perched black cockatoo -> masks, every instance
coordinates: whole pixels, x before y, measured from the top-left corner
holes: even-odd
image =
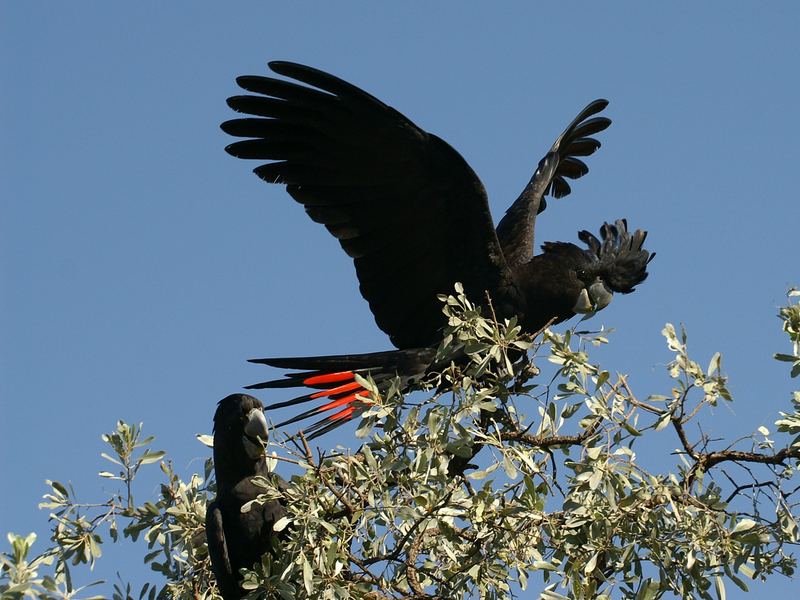
[[[314,68],[287,62],[270,62],[271,71],[295,81],[259,76],[241,76],[236,83],[251,94],[230,97],[227,104],[235,111],[249,115],[222,123],[222,129],[230,135],[247,139],[230,144],[225,151],[238,158],[271,161],[257,167],[254,172],[267,182],[285,184],[289,195],[303,205],[310,218],[328,228],[354,262],[362,296],[366,299],[379,327],[388,334],[397,351],[342,356],[256,359],[252,362],[305,371],[250,388],[307,387],[320,390],[270,408],[323,398],[325,403],[291,420],[334,411],[304,431],[317,436],[356,416],[367,393],[354,379],[354,372],[368,373],[379,383],[394,376],[415,379],[428,369],[445,322],[437,295],[451,292],[455,282],[461,282],[470,300],[481,304],[488,292],[499,319],[515,316],[525,332],[534,333],[547,323],[598,310],[609,304],[614,292],[629,293],[647,277],[646,266],[653,256],[643,248],[646,231],[629,232],[625,219],[601,226],[599,239],[585,230],[578,233],[586,248],[563,242],[544,243],[541,254],[534,255],[534,227],[537,214],[545,209],[545,195],[560,198],[571,192],[567,179],[575,179],[589,172],[581,157],[593,154],[601,145],[593,136],[609,127],[610,119],[596,115],[608,105],[606,100],[594,100],[578,114],[543,157],[528,184],[495,229],[483,184],[462,157],[442,139],[421,129],[396,110],[349,83]]]
[[[266,466],[263,445],[269,435],[262,404],[257,398],[243,394],[233,394],[220,401],[214,417],[214,445],[213,449],[217,496],[207,507],[206,530],[209,554],[219,590],[224,600],[237,600],[245,594],[240,587],[239,569],[253,567],[267,551],[276,551],[275,538],[280,536],[272,530],[275,523],[287,513],[284,506],[277,500],[254,506],[246,513],[241,512],[242,506],[266,491],[250,482],[255,475],[274,479],[280,488],[286,484],[276,475],[270,473]]]

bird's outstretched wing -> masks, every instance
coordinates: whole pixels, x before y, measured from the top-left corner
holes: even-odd
[[[555,198],[561,198],[569,194],[571,189],[566,179],[576,179],[588,173],[588,166],[578,158],[592,155],[602,144],[591,136],[603,131],[612,123],[607,117],[593,117],[608,106],[608,100],[598,99],[590,103],[581,111],[556,140],[546,155],[541,159],[533,176],[521,194],[507,211],[497,228],[497,234],[507,262],[511,266],[525,264],[534,257],[534,240],[536,216],[546,208],[545,196],[550,195]]]
[[[254,169],[267,182],[286,184],[288,193],[304,206],[311,219],[324,224],[354,261],[361,290],[380,328],[389,335],[393,344],[401,349],[435,344],[443,321],[437,294],[450,292],[455,281],[462,281],[469,296],[480,299],[487,290],[498,305],[524,303],[504,258],[494,228],[483,184],[462,157],[443,140],[422,130],[403,115],[357,87],[324,72],[295,63],[270,62],[270,70],[298,82],[258,76],[239,76],[237,83],[253,95],[234,96],[227,100],[232,109],[252,116],[224,122],[221,128],[231,135],[248,139],[233,143],[225,149],[235,157],[271,161]]]

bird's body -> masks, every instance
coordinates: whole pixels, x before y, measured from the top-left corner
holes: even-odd
[[[266,491],[252,482],[253,477],[275,478],[279,488],[284,483],[268,471],[259,438],[266,442],[267,430],[261,402],[254,397],[242,394],[234,394],[220,401],[214,417],[214,458],[217,492],[215,500],[208,505],[206,513],[206,531],[210,558],[219,589],[224,600],[236,600],[244,595],[239,584],[239,568],[250,568],[261,559],[263,554],[274,549],[274,524],[287,513],[281,502],[277,500],[254,506],[248,512],[242,512],[242,507]]]
[[[232,109],[252,116],[226,122],[221,126],[228,134],[249,139],[233,143],[225,149],[236,157],[271,161],[254,169],[267,182],[286,184],[289,195],[302,204],[311,218],[327,228],[354,262],[361,292],[381,328],[400,352],[288,359],[261,359],[256,362],[308,372],[254,387],[284,387],[300,384],[322,390],[280,405],[327,397],[324,409],[337,412],[315,426],[317,434],[356,415],[355,394],[364,391],[354,382],[354,370],[382,376],[392,373],[411,378],[421,373],[401,370],[401,363],[421,364],[441,338],[444,319],[437,295],[451,292],[456,281],[461,283],[470,299],[481,304],[488,292],[498,318],[516,317],[525,331],[533,333],[550,321],[560,322],[577,313],[599,310],[609,302],[614,291],[628,293],[647,276],[646,265],[652,257],[643,247],[645,232],[628,232],[625,220],[601,228],[601,241],[584,230],[578,235],[588,248],[560,242],[543,244],[543,253],[534,256],[534,228],[537,214],[545,209],[545,196],[563,197],[571,191],[565,179],[581,177],[589,168],[578,158],[593,154],[601,145],[593,136],[607,128],[611,120],[596,115],[608,105],[605,100],[595,100],[578,114],[541,160],[531,180],[495,229],[482,183],[460,154],[441,139],[419,128],[403,115],[357,87],[316,69],[292,63],[271,62],[270,69],[298,82],[255,76],[238,77],[239,86],[254,94],[228,98]],[[332,373],[344,373],[333,382],[324,378]]]

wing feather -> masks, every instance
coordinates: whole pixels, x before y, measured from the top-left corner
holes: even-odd
[[[206,515],[206,536],[209,555],[216,578],[220,594],[224,598],[236,598],[241,595],[237,579],[238,574],[234,572],[231,564],[224,531],[221,509],[216,501],[208,505]]]
[[[237,83],[252,95],[239,95],[228,98],[229,107],[248,116],[223,123],[222,130],[243,140],[230,144],[225,150],[240,158],[270,161],[255,168],[256,174],[267,182],[286,184],[288,193],[303,205],[311,218],[325,226],[354,260],[361,291],[379,326],[399,349],[435,343],[444,321],[436,294],[450,292],[455,281],[461,281],[472,298],[482,298],[485,291],[520,310],[524,302],[506,262],[493,226],[485,190],[474,172],[454,149],[437,137],[422,130],[402,114],[355,86],[322,71],[294,63],[270,62],[271,71],[295,81],[259,76],[239,76]]]
[[[607,117],[593,117],[608,106],[608,100],[598,99],[588,104],[573,120],[556,140],[547,154],[540,160],[537,170],[521,194],[508,210],[497,228],[497,235],[508,264],[513,267],[525,264],[533,258],[535,245],[534,237],[536,216],[546,208],[545,196],[549,194],[555,198],[565,197],[572,190],[565,178],[576,179],[588,173],[588,166],[576,157],[592,155],[602,144],[591,136],[604,131],[612,122]]]

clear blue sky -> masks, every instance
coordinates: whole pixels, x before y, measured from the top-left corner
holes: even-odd
[[[603,149],[590,159],[591,172],[565,201],[553,202],[539,223],[538,240],[575,240],[576,232],[622,216],[651,233],[647,244],[658,252],[649,280],[631,296],[619,297],[594,322],[616,328],[612,346],[599,355],[606,367],[627,372],[640,396],[669,390],[662,366],[670,359],[659,332],[666,321],[687,324],[692,351],[704,362],[720,349],[737,402],[704,419],[707,433],[733,438],[772,423],[790,396],[785,366],[770,359],[773,352],[788,350],[774,317],[790,285],[799,285],[797,184],[800,92],[798,77],[800,6],[795,2],[755,3],[420,3],[403,8],[386,3],[140,2],[123,9],[117,3],[0,2],[0,370],[0,476],[0,533],[36,531],[46,539],[46,515],[36,509],[46,478],[73,481],[86,500],[103,492],[94,473],[102,469],[100,436],[120,418],[144,423],[184,476],[199,470],[206,453],[193,434],[209,431],[215,401],[268,373],[244,360],[250,357],[380,350],[389,346],[357,292],[352,265],[324,229],[312,223],[279,186],[267,186],[222,150],[228,140],[217,125],[231,116],[223,100],[236,91],[235,75],[264,73],[268,59],[294,60],[322,68],[364,87],[458,149],[483,179],[497,219],[525,184],[540,157],[574,114],[592,98],[609,97],[613,126],[602,135]],[[112,554],[98,575],[112,579],[116,569],[141,582],[146,573],[125,553]],[[754,590],[783,597],[798,584],[777,580]],[[666,470],[674,459],[647,458]],[[345,434],[322,439],[325,443],[348,442]],[[675,447],[664,430],[664,448]]]

